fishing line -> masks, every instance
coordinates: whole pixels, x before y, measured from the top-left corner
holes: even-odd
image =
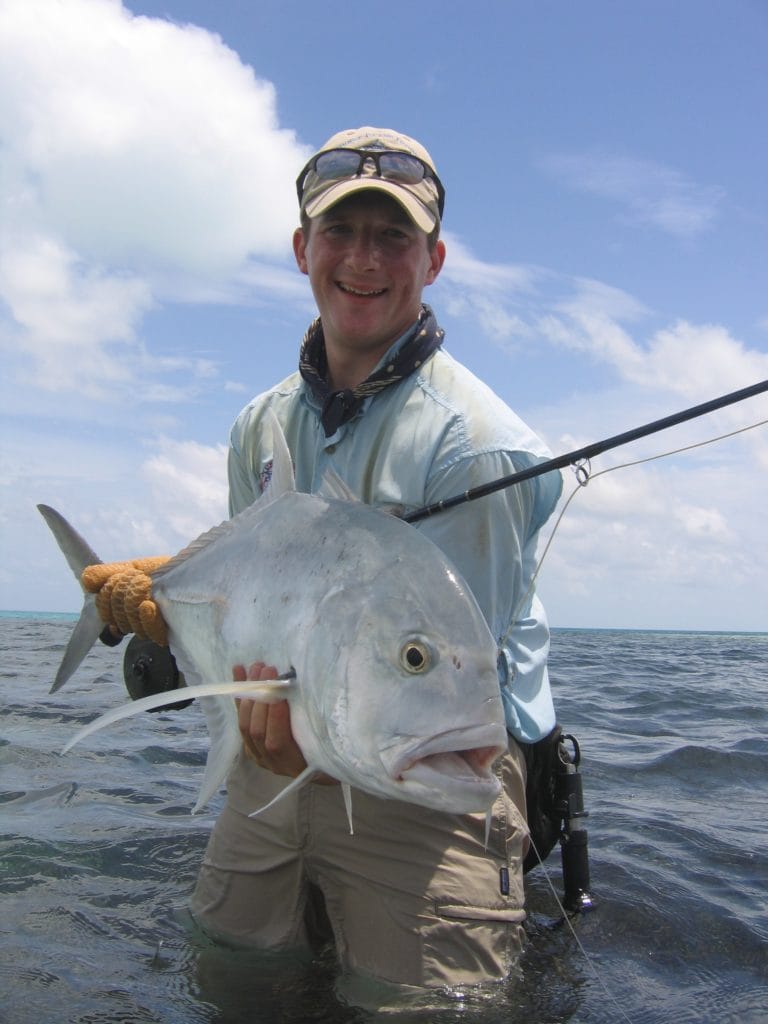
[[[738,429],[701,441],[657,454],[616,465],[593,473],[587,459],[582,460],[573,466],[578,482],[567,499],[557,518],[543,549],[528,587],[514,611],[510,625],[499,641],[499,647],[503,646],[520,614],[530,598],[544,561],[549,551],[559,527],[573,499],[582,490],[594,479],[620,469],[624,469],[676,455],[722,441],[768,424],[766,419]]]
[[[625,1012],[600,975],[593,963],[590,955],[580,939],[571,921],[571,917],[568,913],[559,897],[554,885],[533,839],[529,833],[529,839],[539,861],[539,866],[542,870],[548,886],[559,909],[562,913],[562,918],[584,959],[592,976],[609,1000],[615,1007],[622,1019],[628,1024],[635,1024]]]
[[[768,424],[768,420],[762,420],[747,426],[692,444],[613,466],[592,474],[588,459],[581,460],[573,466],[577,482],[559,514],[541,555],[529,585],[512,618],[514,623],[528,600],[556,533],[574,497],[594,479],[608,473],[658,460],[716,443]],[[552,881],[549,872],[529,832],[529,839],[544,875],[545,880],[566,925],[585,961],[591,974],[626,1024],[634,1024],[609,989],[592,961],[591,957],[578,935]],[[498,643],[502,647],[512,627],[512,624]]]
[[[607,439],[549,460],[514,474],[466,491],[462,494],[423,507],[402,517],[406,522],[414,523],[430,516],[552,471],[570,466],[574,469],[577,483],[560,512],[525,592],[514,611],[508,628],[499,640],[499,648],[503,647],[512,629],[530,598],[538,576],[556,534],[575,495],[597,477],[622,468],[627,468],[685,452],[723,440],[767,424],[766,420],[706,440],[607,468],[596,473],[591,470],[590,458],[622,445],[768,391],[768,380],[756,384]],[[602,979],[574,928],[534,844],[532,844],[549,887],[568,927],[591,973],[622,1019],[628,1024],[632,1022]]]
[[[644,425],[532,466],[526,469],[415,510],[402,516],[404,521],[414,523],[430,516],[552,471],[581,463],[597,455],[630,442],[739,402],[768,391],[768,379]]]

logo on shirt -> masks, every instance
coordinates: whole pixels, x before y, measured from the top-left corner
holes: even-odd
[[[259,481],[262,494],[265,492],[271,482],[273,469],[273,460],[269,460],[264,466],[259,476]]]

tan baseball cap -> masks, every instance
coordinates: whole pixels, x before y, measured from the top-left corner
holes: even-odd
[[[445,192],[436,172],[432,158],[424,147],[414,139],[390,129],[363,127],[339,132],[330,138],[304,167],[296,182],[301,212],[311,218],[319,216],[345,197],[360,190],[373,189],[383,191],[395,199],[419,228],[429,234],[439,224],[442,216]]]

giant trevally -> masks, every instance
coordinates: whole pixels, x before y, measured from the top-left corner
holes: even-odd
[[[240,514],[204,534],[152,575],[152,595],[168,627],[169,646],[188,685],[183,697],[200,697],[212,742],[195,811],[204,806],[221,785],[241,747],[234,695],[265,701],[288,699],[293,733],[309,767],[287,789],[300,785],[317,771],[341,780],[348,801],[349,787],[454,813],[486,812],[501,789],[492,765],[508,746],[498,679],[496,644],[475,599],[455,567],[432,541],[394,515],[351,499],[340,481],[330,481],[325,494],[306,494],[295,490],[290,453],[274,416],[272,480],[264,496]],[[104,628],[88,593],[53,688],[67,680]],[[78,579],[86,565],[100,561],[84,540],[55,509],[38,505]],[[168,702],[167,692],[117,707],[81,730],[65,748],[113,721]],[[256,660],[277,666],[287,678],[266,682],[232,682],[232,666]]]

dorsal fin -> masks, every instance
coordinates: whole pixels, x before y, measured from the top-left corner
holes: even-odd
[[[197,552],[203,550],[219,537],[231,532],[233,520],[227,520],[210,529],[199,536],[158,569],[149,574],[153,580],[159,580],[168,572],[185,561]]]
[[[356,503],[361,501],[352,491],[349,487],[334,470],[329,469],[324,472],[317,494],[322,497]]]
[[[271,409],[267,409],[264,418],[266,428],[271,431],[273,460],[271,478],[263,495],[255,502],[236,516],[219,524],[200,535],[152,574],[152,578],[158,580],[175,567],[184,562],[197,552],[206,548],[221,536],[230,533],[239,517],[248,515],[255,506],[262,508],[274,501],[284,493],[295,490],[295,480],[290,452],[278,419]]]
[[[361,500],[351,489],[345,481],[333,469],[329,469],[324,472],[319,489],[315,492],[321,497],[360,504]],[[404,506],[397,504],[372,506],[380,511],[397,518],[401,518],[404,513]]]
[[[295,490],[295,482],[292,459],[286,440],[278,419],[271,408],[267,408],[265,415],[265,420],[272,433],[272,474],[265,496],[269,501],[275,500],[284,493]]]

